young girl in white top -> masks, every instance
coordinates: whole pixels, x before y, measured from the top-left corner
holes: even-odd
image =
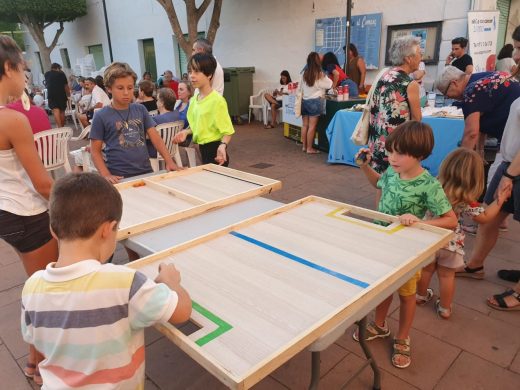
[[[32,275],[35,271],[44,269],[47,264],[57,259],[58,251],[56,240],[50,235],[47,199],[48,200],[52,184],[52,180],[45,169],[35,147],[33,135],[28,120],[23,114],[5,107],[10,96],[17,97],[22,95],[25,85],[24,61],[20,50],[14,41],[8,36],[0,35],[0,237],[15,249],[22,261],[28,275]],[[27,363],[24,369],[25,375],[34,379],[35,383],[42,384],[37,365],[44,358],[31,346]]]
[[[435,305],[438,316],[446,320],[451,316],[453,299],[455,287],[455,269],[464,265],[464,245],[465,235],[461,225],[462,218],[466,216],[481,224],[490,221],[498,214],[503,203],[508,199],[505,191],[499,191],[496,200],[485,209],[476,200],[482,192],[484,187],[484,165],[480,156],[477,152],[466,148],[458,148],[447,156],[440,166],[439,180],[459,220],[458,224],[455,230],[455,236],[448,245],[437,253],[434,262],[422,269],[421,278],[417,285],[416,303],[423,306],[433,298],[433,290],[429,286],[433,274],[436,270],[439,280],[440,298],[436,300]]]
[[[320,152],[313,148],[315,133],[317,124],[322,111],[322,100],[326,90],[331,88],[333,83],[331,79],[326,76],[323,72],[319,55],[315,52],[311,52],[307,58],[307,64],[302,77],[302,86],[303,98],[301,106],[301,112],[303,124],[302,127],[302,151],[311,154],[316,154]]]

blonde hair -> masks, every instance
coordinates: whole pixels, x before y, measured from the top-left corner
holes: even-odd
[[[114,62],[108,66],[105,71],[103,79],[105,86],[109,88],[112,86],[116,79],[125,77],[129,76],[134,79],[134,84],[137,79],[137,75],[127,63],[119,62]]]
[[[448,199],[454,208],[463,203],[468,204],[477,200],[484,190],[484,164],[480,155],[476,152],[467,148],[458,148],[450,153],[442,162],[438,179],[441,184]]]

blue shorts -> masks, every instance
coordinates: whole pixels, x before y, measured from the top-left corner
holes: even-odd
[[[516,179],[513,183],[513,190],[511,196],[502,206],[501,211],[513,214],[513,218],[518,221],[520,221],[520,181]],[[489,205],[494,201],[494,195],[502,178],[504,172],[505,172],[511,163],[504,161],[498,167],[488,187],[484,198],[484,202]]]
[[[322,113],[322,100],[319,98],[315,98],[313,99],[302,99],[301,111],[301,115],[304,116],[320,116]]]

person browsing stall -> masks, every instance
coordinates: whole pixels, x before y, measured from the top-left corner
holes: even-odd
[[[145,140],[147,133],[153,145],[165,160],[166,169],[170,171],[178,169],[161,138],[155,129],[155,123],[148,113],[145,107],[140,104],[132,103],[133,98],[134,86],[137,76],[127,63],[115,62],[107,67],[104,74],[105,84],[112,95],[111,105],[105,107],[96,113],[94,117],[90,134],[92,161],[100,174],[112,183],[116,183],[125,178],[152,172]],[[104,151],[106,162],[102,153],[103,144],[106,144]]]
[[[33,344],[45,357],[39,366],[46,389],[143,389],[145,379],[145,358],[144,329],[158,323],[181,324],[189,319],[192,306],[190,296],[181,285],[181,276],[173,264],[160,264],[157,277],[153,281],[140,272],[122,265],[106,264],[115,250],[117,232],[122,213],[122,200],[118,191],[98,174],[91,173],[67,174],[55,183],[50,200],[50,223],[54,236],[59,240],[59,255],[57,260],[31,276],[25,284],[22,293],[21,331],[24,341]]]
[[[216,59],[211,55],[196,52],[189,60],[189,74],[192,85],[199,90],[191,99],[187,115],[190,129],[186,129],[178,133],[175,138],[176,143],[183,143],[189,135],[193,133],[193,142],[198,144],[203,164],[214,163],[225,166],[229,164],[228,146],[234,130],[228,111],[226,100],[216,91],[212,87],[211,83],[217,64]]]

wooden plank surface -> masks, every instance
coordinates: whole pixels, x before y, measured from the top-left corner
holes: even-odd
[[[151,278],[155,278],[159,262],[174,263],[181,272],[183,283],[197,306],[194,320],[203,328],[187,337],[172,327],[161,328],[189,354],[224,383],[233,388],[250,387],[344,319],[352,317],[368,304],[382,301],[387,296],[389,287],[397,288],[404,278],[427,261],[428,257],[445,244],[452,235],[451,231],[419,225],[415,227],[404,227],[395,222],[395,217],[384,217],[394,223],[385,227],[352,217],[352,212],[377,218],[378,213],[314,197],[302,200],[133,263],[128,266],[139,269]],[[201,314],[219,327],[204,325]]]
[[[117,239],[122,239],[172,223],[176,221],[198,215],[204,212],[243,200],[269,193],[273,190],[281,188],[281,182],[235,170],[210,164],[180,171],[163,173],[122,183],[116,185],[123,199],[123,214]]]

